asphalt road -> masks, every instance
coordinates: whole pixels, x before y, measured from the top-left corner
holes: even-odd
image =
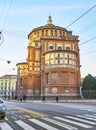
[[[96,105],[93,103],[62,103],[50,102],[32,101],[20,102],[8,101],[4,101],[4,103],[6,107],[6,116],[5,120],[0,119],[0,124],[1,130],[96,130]]]

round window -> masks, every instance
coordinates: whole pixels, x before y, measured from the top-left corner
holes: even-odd
[[[54,47],[52,45],[48,47],[50,48],[49,49],[53,50]]]

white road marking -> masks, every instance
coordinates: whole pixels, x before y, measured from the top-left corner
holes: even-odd
[[[10,125],[5,122],[1,122],[3,123],[0,123],[0,126],[1,130],[13,130],[11,126],[10,128]]]
[[[87,119],[94,121],[96,121],[96,119],[93,118],[89,116],[90,117],[83,115],[85,116],[81,115],[77,115],[77,116],[82,118]]]
[[[74,127],[71,126],[60,122],[49,118],[42,118],[42,119],[52,123],[62,127],[67,129],[70,130],[78,130],[78,128]]]
[[[85,114],[85,116],[95,118],[96,120],[96,116],[92,115]]]
[[[30,121],[35,123],[42,127],[47,129],[48,130],[58,130],[58,129],[51,126],[36,119],[29,119]],[[28,129],[27,128],[27,130],[28,130]]]
[[[96,117],[95,113],[94,115],[83,114],[85,115],[76,115],[75,117],[73,116],[64,116],[63,118],[61,117],[52,117],[52,119],[47,117],[42,117],[41,119],[43,120],[41,121],[38,119],[33,119],[35,118],[29,119],[27,119],[37,125],[42,127],[48,130],[59,130],[59,129],[55,127],[48,124],[47,123],[52,123],[53,125],[57,125],[58,127],[62,127],[68,130],[78,130],[78,128],[74,126],[71,125],[75,125],[85,128],[89,128],[89,129],[94,127],[95,124],[96,126]],[[25,122],[21,120],[16,120],[18,121],[14,121],[15,123],[25,130],[37,130]],[[1,122],[0,125],[1,130],[13,130],[13,128],[6,122]],[[5,120],[8,120],[6,117]],[[46,121],[46,124],[45,122],[42,121]],[[68,124],[69,123],[71,124]]]
[[[96,123],[91,121],[86,120],[75,117],[69,116],[65,116],[68,118],[73,119],[77,121],[79,121],[90,124],[95,125],[96,125]]]
[[[37,130],[26,123],[20,120],[14,122],[18,123],[17,124],[25,130]],[[6,130],[7,130],[7,129],[6,128]],[[9,130],[9,129],[8,128],[8,130]]]
[[[75,121],[74,121],[67,119],[59,117],[55,117],[53,118],[57,119],[70,123],[77,125],[81,127],[88,128],[92,128],[92,126],[88,125]]]

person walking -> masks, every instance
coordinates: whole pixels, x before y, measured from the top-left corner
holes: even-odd
[[[58,104],[58,96],[56,96],[56,101]]]
[[[45,102],[45,96],[43,94],[42,102]]]

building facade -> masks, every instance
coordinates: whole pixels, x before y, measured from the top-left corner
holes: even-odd
[[[27,50],[28,48],[28,51],[27,62],[23,63],[18,63],[17,66],[20,70],[21,87],[24,93],[31,95],[38,95],[53,96],[55,95],[67,97],[71,97],[75,98],[79,97],[80,79],[80,61],[78,44],[79,40],[78,41],[78,36],[72,35],[72,31],[69,31],[63,27],[55,26],[52,22],[51,16],[49,16],[47,22],[46,26],[41,26],[32,30],[33,31],[29,33],[28,38],[29,40]]]
[[[5,75],[1,77],[0,78],[0,97],[3,98],[8,98],[8,99],[16,97],[15,96],[16,89],[17,75]]]

